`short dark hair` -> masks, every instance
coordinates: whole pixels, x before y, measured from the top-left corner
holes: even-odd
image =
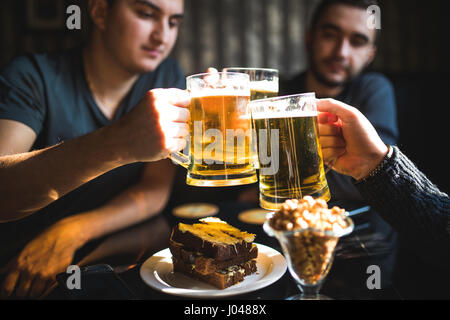
[[[317,6],[313,12],[311,20],[309,24],[309,32],[314,33],[316,27],[318,22],[324,13],[329,7],[333,5],[342,4],[351,6],[366,10],[369,6],[374,5],[378,5],[378,0],[322,0]],[[375,33],[374,43],[376,46],[379,42],[379,36],[380,30],[377,29]]]
[[[87,17],[86,22],[85,22],[87,27],[86,28],[82,28],[83,30],[83,39],[85,42],[89,40],[91,33],[94,28],[94,24],[90,15],[88,7],[88,0],[83,0],[81,1],[82,11],[82,17]],[[106,2],[108,6],[108,8],[112,8],[113,6],[116,2],[116,0],[106,0]]]
[[[327,9],[332,5],[341,4],[347,5],[363,9],[367,9],[370,5],[378,5],[377,0],[322,0],[317,6],[312,16],[310,24],[310,31],[314,30],[319,20]]]

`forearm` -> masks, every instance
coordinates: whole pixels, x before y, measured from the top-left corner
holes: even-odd
[[[356,183],[357,188],[374,209],[402,235],[416,247],[425,248],[427,252],[436,251],[431,254],[440,254],[443,259],[442,252],[447,252],[447,260],[450,252],[450,235],[449,224],[450,200],[448,195],[444,194],[421,173],[398,149],[394,148],[394,152],[386,167],[374,176],[362,182]]]
[[[157,182],[152,185],[144,183],[139,183],[124,191],[104,205],[94,210],[66,218],[83,225],[83,232],[82,237],[85,242],[102,237],[108,234],[112,233],[141,222],[161,212],[164,208],[167,202],[170,191],[170,188],[163,186],[162,188]]]
[[[124,159],[120,154],[120,150],[117,146],[109,127],[105,127],[89,134],[42,150],[19,154],[0,157],[0,192],[1,196],[0,217],[0,222],[19,219],[29,215],[41,209],[74,189],[106,172],[126,163]]]

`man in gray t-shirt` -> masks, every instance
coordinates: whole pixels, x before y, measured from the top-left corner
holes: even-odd
[[[178,64],[167,58],[176,41],[180,21],[183,15],[183,0],[170,1],[158,0],[147,1],[99,0],[89,2],[89,12],[93,28],[84,47],[61,53],[32,55],[15,59],[0,73],[0,292],[1,296],[38,297],[55,283],[55,275],[65,271],[68,265],[74,263],[75,252],[89,242],[143,221],[159,213],[165,207],[171,188],[174,168],[167,155],[183,148],[186,142],[189,98],[184,89],[184,75]]]

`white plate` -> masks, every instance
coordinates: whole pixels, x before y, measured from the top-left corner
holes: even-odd
[[[222,290],[203,282],[186,276],[177,272],[173,272],[172,255],[169,248],[163,250],[155,254],[144,262],[140,270],[140,275],[144,282],[151,287],[157,290],[168,294],[180,296],[200,298],[222,297],[243,294],[263,288],[273,283],[283,276],[287,268],[286,260],[279,252],[267,246],[260,244],[256,244],[258,248],[257,267],[257,272],[244,278],[244,281]]]

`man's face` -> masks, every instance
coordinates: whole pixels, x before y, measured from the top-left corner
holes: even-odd
[[[184,11],[184,0],[116,0],[108,12],[103,34],[106,47],[118,62],[122,64],[129,72],[136,73],[143,73],[155,70],[158,66],[170,53],[176,41],[178,30]]]
[[[310,66],[313,73],[319,82],[330,87],[336,87],[341,86],[357,75],[373,60],[376,50],[374,45],[375,35],[375,30],[368,30],[366,10],[343,4],[337,4],[329,7],[322,15],[319,19],[308,43]]]

